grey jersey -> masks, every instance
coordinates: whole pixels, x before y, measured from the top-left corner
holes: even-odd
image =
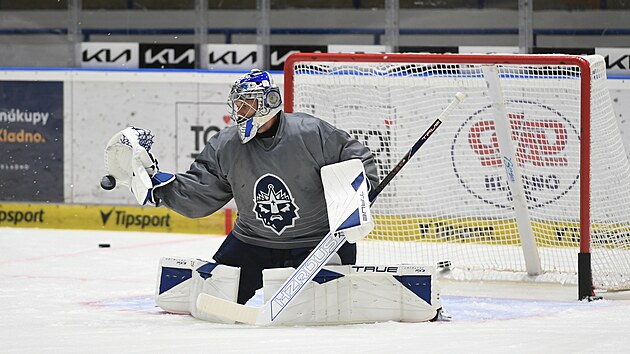
[[[377,171],[373,156],[367,148],[345,132],[319,119],[304,113],[285,114],[281,111],[277,132],[273,138],[256,138],[245,144],[241,143],[235,126],[225,128],[212,137],[186,173],[178,173],[172,183],[156,189],[154,194],[169,208],[188,217],[201,217],[209,215],[221,208],[233,197],[239,210],[233,231],[234,236],[246,243],[263,247],[284,249],[315,246],[329,230],[326,206],[320,174],[320,167],[357,157],[363,161],[366,173],[374,188],[378,182]]]

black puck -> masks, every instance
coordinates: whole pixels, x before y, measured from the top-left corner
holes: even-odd
[[[110,175],[106,175],[102,177],[100,184],[101,187],[106,190],[112,190],[116,185],[116,181],[114,177]]]
[[[111,246],[110,244],[106,243],[102,243],[97,246],[100,248],[110,248]]]

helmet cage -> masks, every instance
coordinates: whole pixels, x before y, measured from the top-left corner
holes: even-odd
[[[268,121],[280,111],[282,102],[279,88],[273,84],[271,78],[268,73],[255,69],[235,82],[228,97],[228,110],[230,117],[239,127],[239,133],[242,143],[249,141],[256,133],[258,128]],[[244,105],[251,108],[248,110],[241,110]],[[246,101],[256,101],[256,109],[253,104]],[[244,115],[239,114],[239,110]]]
[[[269,114],[272,108],[265,104],[267,100],[265,98],[265,89],[261,88],[245,91],[239,90],[238,87],[233,87],[230,94],[230,97],[228,101],[228,107],[231,119],[237,124],[241,124],[251,117],[261,117]],[[251,109],[245,112],[250,116],[239,115],[239,111],[243,106],[247,106]],[[256,107],[246,101],[256,100]],[[254,114],[250,113],[254,112]]]

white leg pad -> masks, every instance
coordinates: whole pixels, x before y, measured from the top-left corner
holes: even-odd
[[[199,294],[204,293],[235,302],[237,299],[240,268],[228,266],[197,259],[173,257],[164,257],[160,259],[156,292],[156,304],[165,311],[173,313],[188,314],[207,321],[216,322],[224,322],[220,320],[198,312],[196,306],[196,301]]]
[[[442,306],[439,295],[434,268],[430,267],[405,265],[393,266],[347,266],[326,266],[318,274],[277,318],[273,324],[293,325],[365,323],[385,321],[422,322],[434,319]],[[265,302],[270,298],[293,272],[293,268],[268,269],[263,272]]]

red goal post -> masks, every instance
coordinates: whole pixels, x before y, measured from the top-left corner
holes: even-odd
[[[598,215],[592,223],[591,126],[594,112],[608,120],[612,111],[605,85],[605,67],[602,59],[595,56],[543,55],[409,54],[366,54],[298,53],[290,56],[285,63],[285,112],[307,111],[350,132],[361,133],[364,141],[387,135],[391,155],[404,148],[405,134],[419,134],[457,89],[471,96],[450,131],[437,134],[452,134],[443,144],[451,143],[451,166],[444,162],[447,158],[436,149],[420,153],[418,166],[410,168],[402,179],[415,180],[417,184],[394,186],[390,201],[375,204],[376,214],[382,214],[384,236],[374,236],[376,260],[383,261],[380,254],[401,252],[399,246],[390,251],[385,244],[411,239],[410,247],[435,248],[419,258],[437,260],[441,257],[453,257],[455,266],[484,272],[491,267],[498,271],[525,272],[539,280],[563,267],[555,264],[556,259],[568,265],[558,273],[577,278],[579,298],[594,296],[591,266],[592,236],[594,224],[600,234],[623,240],[621,246],[605,240],[596,247],[626,253],[630,221],[622,215],[605,220]],[[572,248],[572,241],[553,243],[553,233],[563,229],[579,229],[578,267],[565,259],[565,250],[556,254],[548,249]],[[504,251],[493,246],[526,245],[529,232],[534,249],[524,250],[524,266],[494,262]],[[594,267],[607,273],[597,287],[616,290],[630,287],[621,279],[608,284],[612,265]],[[453,207],[456,201],[444,201],[439,192],[425,193],[427,189],[443,188],[470,205],[470,210]],[[443,178],[426,188],[420,181],[427,181],[425,170],[440,165]],[[446,243],[472,244],[471,248],[480,248],[479,255],[463,255],[468,251],[446,249]],[[441,210],[437,212],[419,202],[406,200],[416,194]],[[606,144],[619,144],[619,131],[606,134]],[[511,231],[498,231],[503,220],[515,220]],[[613,173],[623,174],[629,164],[624,156],[625,162],[613,167]],[[507,177],[492,169],[510,165],[515,162]],[[543,195],[542,180],[548,177],[551,181],[546,191],[557,195]],[[450,175],[461,182],[459,186],[442,184]],[[468,139],[463,138],[462,127],[471,125],[478,121],[468,132]],[[458,141],[466,141],[473,151],[464,152]],[[620,196],[623,208],[629,201],[623,191]],[[481,165],[466,164],[474,158],[481,158]],[[576,163],[573,171],[555,172]],[[627,178],[618,176],[622,186],[630,185]],[[393,261],[411,261],[413,256],[406,256]],[[449,242],[459,231],[458,242]],[[409,102],[401,99],[408,95],[413,96]],[[607,107],[591,107],[593,102]],[[572,152],[568,146],[580,145]],[[570,205],[578,199],[580,207]],[[424,113],[415,105],[423,105]],[[501,123],[500,114],[508,124]],[[602,214],[609,213],[606,205]],[[520,177],[514,180],[510,173]],[[549,163],[543,167],[545,157]]]

